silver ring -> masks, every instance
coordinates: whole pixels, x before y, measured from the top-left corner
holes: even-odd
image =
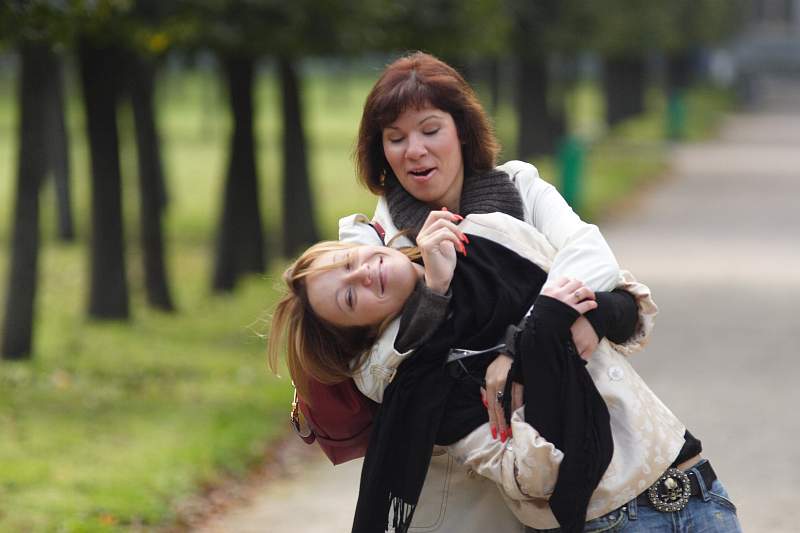
[[[496,399],[497,403],[502,403],[504,395],[503,391],[498,391],[496,394]]]
[[[582,289],[578,289],[572,294],[574,295],[576,299],[580,300],[581,298],[579,294],[581,290]]]

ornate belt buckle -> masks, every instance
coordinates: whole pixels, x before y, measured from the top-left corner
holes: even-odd
[[[676,468],[669,468],[648,490],[648,497],[654,508],[661,512],[673,512],[682,510],[687,504],[691,495],[691,484],[687,474]]]

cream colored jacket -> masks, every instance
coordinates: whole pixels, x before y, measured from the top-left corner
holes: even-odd
[[[539,230],[549,245],[549,281],[565,275],[580,279],[594,290],[609,290],[622,279],[615,259],[597,227],[581,221],[551,185],[541,179],[534,166],[513,160],[499,168],[507,172],[520,191],[525,207],[525,225],[517,221],[511,222],[512,232],[525,242],[532,226]],[[518,499],[502,495],[487,477],[476,475],[472,465],[479,457],[466,458],[461,449],[453,448],[450,455],[441,450],[433,457],[414,519],[413,532],[444,532],[523,531],[523,526],[516,517],[522,507]],[[367,362],[354,379],[362,392],[377,401],[381,401],[384,389],[393,376],[394,371],[408,353],[397,353],[393,348],[400,320],[391,325],[373,348]],[[340,239],[370,244],[381,244],[380,240],[363,215],[354,215],[340,220]],[[532,519],[524,519],[537,527],[554,527],[555,522],[543,499],[534,496],[529,501],[538,501],[541,508]],[[391,221],[385,201],[380,200],[374,216],[386,230],[388,240],[399,232]],[[641,344],[652,327],[654,307],[641,313],[639,342],[632,344],[631,349]],[[482,215],[489,218],[496,217],[495,225],[501,227],[511,219],[502,215]],[[508,456],[494,449],[494,442],[489,450],[496,464],[503,464],[497,459]],[[485,469],[481,473],[499,481],[498,469]],[[466,438],[473,439],[490,433],[484,426]],[[560,460],[555,449],[553,461],[549,461],[551,477]],[[406,238],[395,240],[394,246],[407,246],[411,244]]]
[[[611,463],[589,502],[587,520],[601,516],[621,506],[645,490],[669,467],[683,446],[685,427],[655,395],[628,362],[626,355],[642,348],[652,327],[657,309],[646,286],[635,281],[630,273],[622,272],[616,285],[634,295],[639,308],[639,324],[633,337],[623,345],[616,345],[604,339],[587,363],[587,369],[609,409],[614,450]],[[490,437],[488,422],[445,450],[459,464],[496,483],[508,507],[523,524],[539,529],[556,528],[558,524],[551,512],[547,501],[554,488],[563,453],[539,435],[535,428],[524,422],[524,406],[512,415],[513,438],[504,443]],[[469,215],[459,227],[466,233],[483,237],[503,245],[549,271],[556,253],[554,248],[542,235],[529,225],[500,213]]]

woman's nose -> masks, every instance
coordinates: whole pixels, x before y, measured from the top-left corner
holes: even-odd
[[[348,281],[355,282],[368,286],[372,284],[372,273],[370,267],[368,263],[364,263],[358,267],[352,270],[348,275]]]
[[[419,135],[413,134],[409,136],[409,143],[408,147],[406,151],[406,156],[410,159],[418,159],[426,154],[427,150],[425,146],[424,141]]]

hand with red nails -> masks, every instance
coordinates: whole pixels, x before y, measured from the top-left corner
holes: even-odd
[[[511,428],[506,422],[505,413],[502,402],[497,401],[497,393],[504,391],[513,360],[505,354],[501,354],[488,366],[485,377],[486,387],[481,389],[484,405],[487,409],[491,428],[496,428],[498,434],[494,438],[500,437],[505,442],[504,435],[511,436]],[[512,412],[519,408],[523,402],[523,386],[518,383],[512,383],[511,392],[511,406]]]
[[[467,237],[458,228],[456,224],[464,219],[461,216],[444,210],[438,211],[431,211],[417,236],[417,245],[421,253],[425,269],[425,282],[430,289],[441,294],[446,293],[452,280],[453,274],[456,264],[456,251],[466,255],[465,243],[469,243]]]

